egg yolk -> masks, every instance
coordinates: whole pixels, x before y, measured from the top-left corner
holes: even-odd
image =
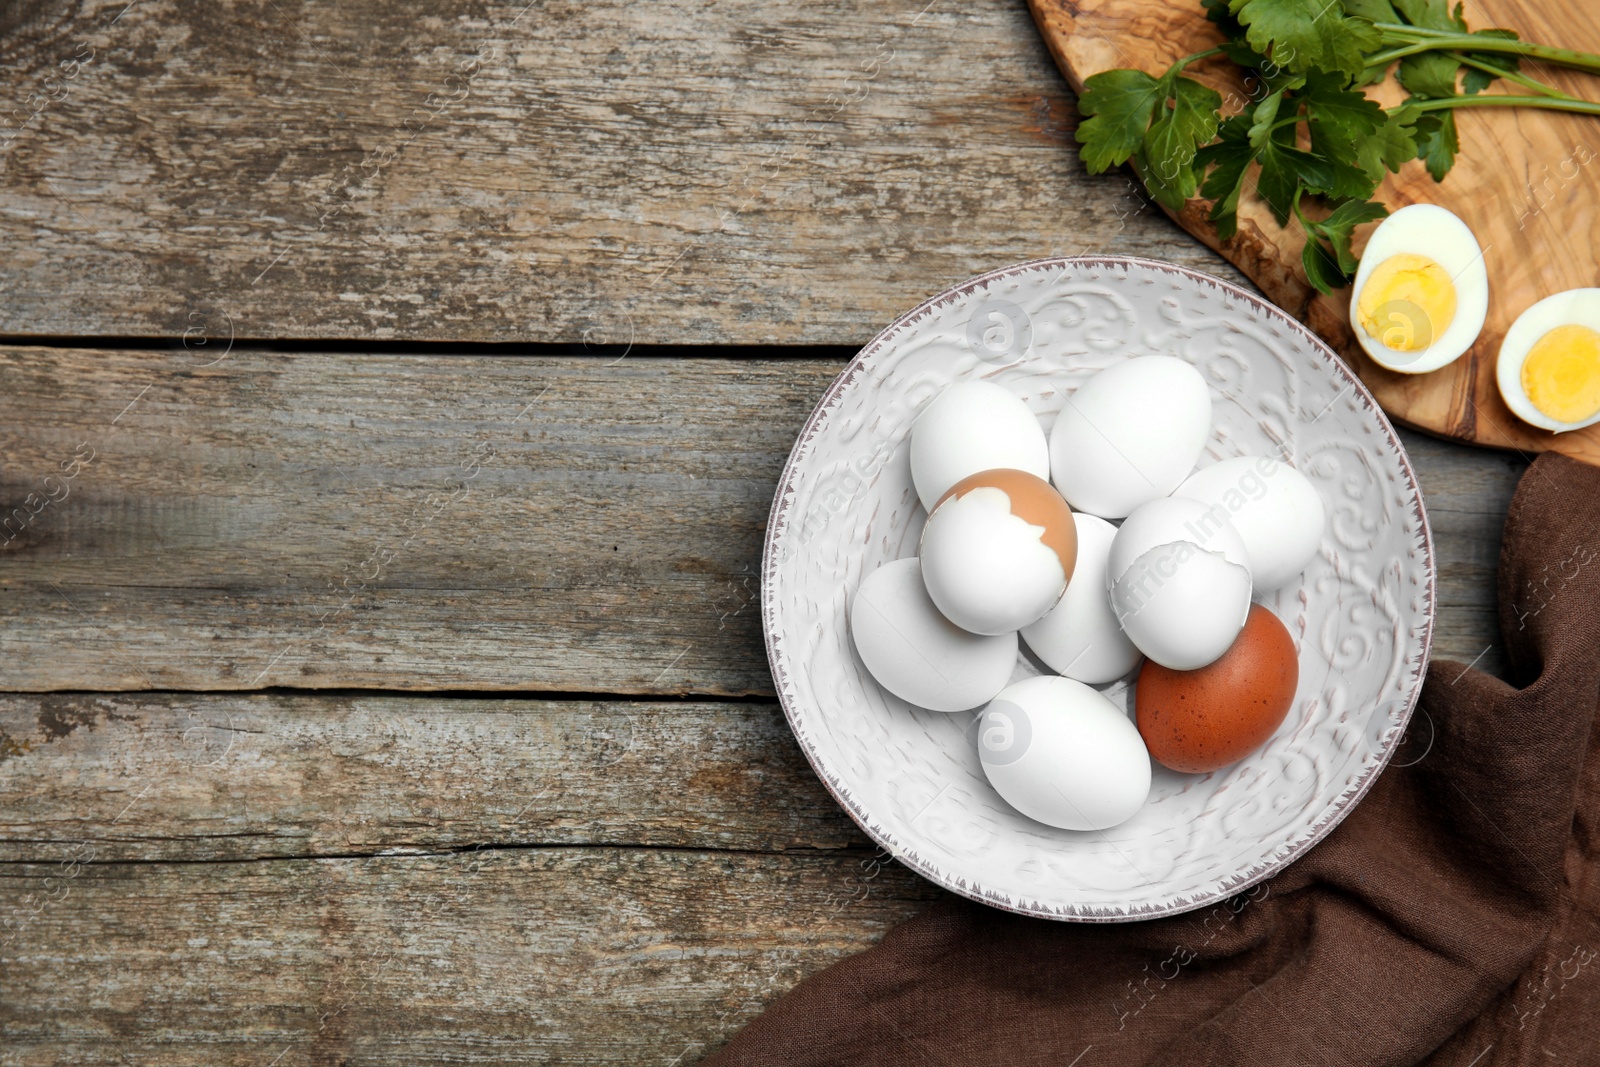
[[[1573,423],[1586,420],[1600,412],[1600,333],[1586,326],[1566,323],[1545,333],[1530,349],[1521,369],[1521,383],[1528,400],[1540,411],[1558,422]]]
[[[1445,269],[1428,257],[1410,253],[1402,253],[1388,258],[1373,269],[1358,298],[1359,321],[1368,334],[1393,351],[1417,351],[1426,348],[1448,328],[1456,313],[1457,299],[1455,286]]]

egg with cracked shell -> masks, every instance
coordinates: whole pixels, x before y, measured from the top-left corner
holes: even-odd
[[[950,621],[971,632],[990,635],[1014,632],[1045,615],[1060,599],[1075,568],[1078,538],[1070,507],[1047,481],[1026,471],[1001,468],[975,473],[954,484],[935,504],[922,533],[919,552],[923,577],[931,600]]]
[[[1148,659],[1174,670],[1195,670],[1223,656],[1243,628],[1251,604],[1252,582],[1249,556],[1243,540],[1224,510],[1190,498],[1170,497],[1149,502],[1132,513],[1119,528],[1108,557],[1106,577],[1112,607],[1129,639]]]

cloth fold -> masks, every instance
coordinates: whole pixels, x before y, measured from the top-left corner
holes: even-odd
[[[1244,1065],[1417,1065],[1600,1064],[1600,894],[1596,834],[1600,810],[1600,754],[1591,728],[1600,694],[1600,468],[1546,453],[1525,472],[1508,513],[1499,571],[1500,623],[1509,663],[1509,682],[1445,660],[1432,663],[1403,753],[1330,836],[1274,879],[1213,908],[1138,924],[1080,925],[1023,918],[959,899],[943,901],[891,931],[879,945],[813,975],[706,1061],[717,1066],[834,1064],[1095,1067],[1240,1067]]]

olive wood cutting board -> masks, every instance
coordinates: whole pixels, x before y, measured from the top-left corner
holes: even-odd
[[[1515,108],[1457,110],[1461,147],[1454,168],[1437,184],[1417,160],[1388,177],[1373,195],[1392,210],[1420,201],[1453,210],[1472,228],[1483,250],[1491,286],[1487,319],[1478,341],[1460,360],[1431,374],[1407,375],[1387,371],[1368,358],[1353,337],[1348,317],[1350,289],[1323,297],[1304,280],[1300,260],[1304,237],[1297,227],[1280,228],[1247,182],[1235,237],[1222,242],[1206,217],[1210,202],[1192,199],[1174,218],[1185,230],[1216,250],[1250,277],[1268,297],[1313,328],[1355,368],[1391,416],[1411,426],[1469,443],[1531,452],[1551,449],[1600,463],[1600,425],[1557,435],[1517,421],[1504,404],[1495,385],[1495,358],[1504,334],[1517,315],[1539,299],[1568,288],[1600,286],[1600,164],[1600,118]],[[1159,76],[1176,58],[1220,44],[1222,35],[1204,16],[1198,0],[1029,0],[1031,10],[1057,64],[1077,92],[1086,78],[1110,68],[1133,67]],[[1497,27],[1517,30],[1525,41],[1600,52],[1600,5],[1588,0],[1467,0],[1464,14],[1470,29]],[[1186,72],[1223,94],[1225,114],[1240,111],[1249,98],[1238,68],[1218,58],[1193,65]],[[1600,77],[1524,63],[1525,71],[1574,95],[1600,100]],[[1390,80],[1370,91],[1385,107],[1399,103],[1405,94]],[[1354,248],[1359,253],[1374,226],[1359,229]],[[1505,92],[1504,81],[1487,91]]]

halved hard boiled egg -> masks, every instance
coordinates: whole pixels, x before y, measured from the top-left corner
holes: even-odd
[[[1351,323],[1358,341],[1373,360],[1390,371],[1418,374],[1434,371],[1458,359],[1475,341],[1483,328],[1488,306],[1488,279],[1482,251],[1470,229],[1457,215],[1437,205],[1417,204],[1402,208],[1383,220],[1372,234],[1359,263],[1352,294]]]
[[[1600,288],[1572,289],[1540,300],[1522,313],[1506,333],[1497,358],[1497,385],[1507,405],[1516,416],[1531,425],[1556,432],[1575,430],[1600,421]]]

